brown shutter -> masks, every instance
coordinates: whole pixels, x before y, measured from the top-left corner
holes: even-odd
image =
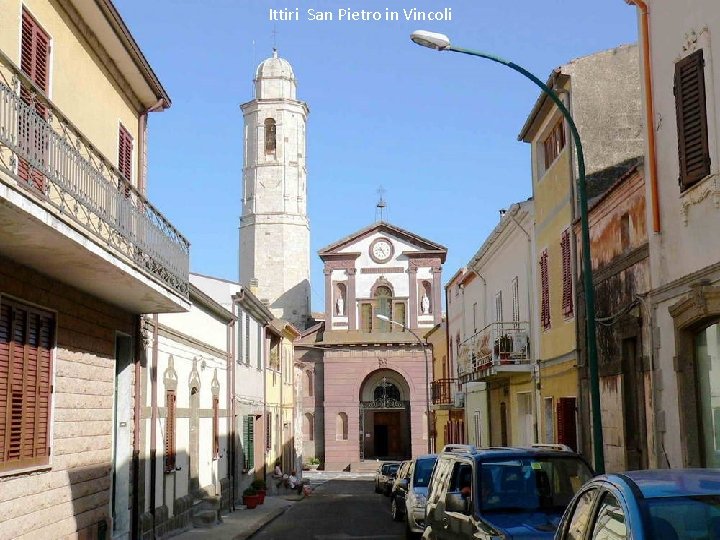
[[[54,314],[3,299],[0,309],[0,471],[43,465],[48,463],[50,451],[49,435],[52,368],[52,352],[54,341]]]
[[[21,53],[20,66],[22,71],[43,93],[47,94],[48,89],[49,75],[50,40],[48,35],[28,12],[23,10],[22,17],[21,40]],[[29,155],[42,164],[46,164],[48,151],[47,147],[48,142],[43,135],[43,130],[32,120],[32,116],[27,113],[21,113],[18,122],[18,138],[22,153]],[[44,191],[45,179],[41,172],[35,169],[24,159],[18,159],[18,176],[40,191]],[[39,115],[44,118],[47,114],[46,108],[39,100],[33,100],[31,89],[21,86],[21,99],[30,106],[34,101],[34,108]]]
[[[213,431],[213,457],[218,458],[220,453],[219,446],[219,397],[213,397],[213,401],[212,405],[213,409],[213,423],[212,427]]]
[[[130,185],[132,182],[132,163],[133,139],[127,130],[120,124],[119,133],[118,167],[122,176]],[[125,192],[126,196],[129,195],[130,191],[129,187],[125,186]]]
[[[559,398],[557,405],[557,437],[558,443],[566,445],[576,451],[577,449],[577,434],[575,416],[576,398]]]
[[[543,329],[548,329],[551,323],[550,316],[549,289],[548,262],[548,254],[546,249],[542,254],[540,260],[541,299],[541,325]]]
[[[571,262],[570,237],[569,231],[567,230],[562,233],[561,245],[562,257],[563,293],[562,304],[563,313],[565,317],[569,317],[573,315],[572,273]]]
[[[701,49],[678,61],[675,65],[675,90],[679,161],[679,182],[682,189],[686,189],[706,176],[710,174],[710,160],[708,144],[708,135],[705,88],[703,51]]]
[[[171,472],[175,470],[176,466],[176,453],[175,434],[176,428],[175,424],[176,414],[175,410],[176,400],[175,390],[168,390],[166,393],[166,407],[167,411],[166,420],[165,445],[165,472]]]

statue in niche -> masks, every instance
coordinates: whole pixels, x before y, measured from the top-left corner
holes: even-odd
[[[430,301],[428,297],[426,292],[424,292],[421,302],[422,314],[426,315],[430,314]]]
[[[343,296],[339,295],[336,301],[336,313],[339,317],[340,316],[344,315],[344,301]]]

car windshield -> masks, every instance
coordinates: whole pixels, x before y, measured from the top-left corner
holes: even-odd
[[[383,465],[382,469],[382,473],[386,475],[392,474],[396,473],[400,465],[400,464],[395,463],[397,464],[387,464]]]
[[[413,482],[413,487],[427,487],[436,459],[425,459],[416,461],[414,473]]]
[[[652,533],[649,537],[668,539],[711,539],[720,538],[720,495],[705,496],[667,497],[646,499],[650,518],[649,526]]]
[[[479,504],[481,512],[536,511],[561,511],[567,506],[578,489],[587,481],[592,478],[592,472],[582,460],[576,457],[544,457],[526,457],[483,462],[478,470],[480,490]]]

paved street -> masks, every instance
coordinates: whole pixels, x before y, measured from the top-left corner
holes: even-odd
[[[295,540],[329,540],[359,539],[388,540],[403,538],[403,524],[393,522],[390,516],[388,498],[374,493],[372,480],[333,479],[326,482],[316,488],[311,496],[296,504],[281,516],[252,538],[256,540],[281,540],[291,538]]]

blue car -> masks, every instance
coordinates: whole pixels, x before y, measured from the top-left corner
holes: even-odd
[[[720,469],[666,469],[639,471],[602,475],[589,482],[578,492],[565,513],[556,535],[556,540],[622,539],[643,540],[647,539],[660,540],[720,540]]]

